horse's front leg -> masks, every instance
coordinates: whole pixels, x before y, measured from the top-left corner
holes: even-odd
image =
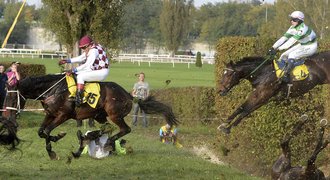
[[[50,134],[52,130],[58,126],[59,124],[63,123],[63,119],[62,121],[55,121],[59,119],[51,116],[46,115],[46,116],[42,125],[39,129],[38,132],[38,134],[40,138],[44,138],[46,143],[46,149],[49,156],[52,160],[57,159],[59,159],[58,158],[55,152],[53,151],[52,150],[51,142],[56,142],[64,137],[67,134],[64,132],[62,132],[55,136],[51,136]]]
[[[224,123],[217,128],[227,134],[229,134],[232,127],[233,126],[237,126],[241,121],[244,118],[260,107],[268,102],[270,98],[276,94],[276,89],[272,89],[272,86],[267,87],[267,83],[266,85],[260,86],[253,91],[249,96],[245,102],[228,118],[227,123]],[[239,115],[236,119],[234,118],[238,115]],[[231,121],[235,120],[234,121],[234,122]]]
[[[238,108],[237,108],[233,114],[228,117],[225,123],[223,123],[219,126],[218,127],[217,129],[227,134],[231,133],[230,132],[231,125],[230,124],[233,119],[238,115],[243,112],[244,108],[244,104],[242,105]]]

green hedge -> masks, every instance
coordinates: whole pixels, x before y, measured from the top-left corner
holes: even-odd
[[[215,99],[214,101],[215,95],[215,88],[205,87],[186,87],[184,88],[171,88],[160,90],[153,91],[152,93],[159,101],[164,102],[172,107],[175,114],[180,121],[182,125],[187,126],[191,126],[203,124],[209,124],[216,120],[215,105],[214,107]]]
[[[23,78],[27,76],[36,76],[45,75],[46,73],[46,69],[44,65],[36,64],[23,64],[23,63],[18,66],[18,71],[21,75],[21,78]],[[11,62],[4,62],[0,64],[3,64],[5,67],[5,69],[9,68],[11,64]]]
[[[305,113],[308,114],[311,119],[305,127],[304,131],[292,140],[293,164],[305,165],[315,146],[313,143],[317,135],[316,131],[319,125],[319,120],[325,116],[325,106],[328,102],[329,97],[328,86],[318,86],[308,93],[301,97],[290,100],[290,106],[284,102],[271,102],[257,110],[247,117],[236,127],[232,128],[232,133],[228,136],[221,134],[217,137],[220,143],[218,148],[229,154],[225,158],[235,166],[246,170],[251,173],[256,173],[259,175],[268,175],[274,161],[280,154],[279,142],[286,133],[290,132],[293,126],[297,121],[299,116]],[[261,40],[256,38],[238,37],[227,37],[220,40],[217,45],[215,66],[215,74],[216,82],[219,84],[225,63],[231,60],[236,61],[245,56],[250,56],[265,55],[268,49],[274,41],[272,40]],[[250,83],[245,80],[231,90],[231,93],[224,97],[216,96],[215,108],[218,113],[218,117],[226,118],[244,102],[248,94],[252,91]],[[326,43],[320,45],[320,49],[324,50],[330,48]]]

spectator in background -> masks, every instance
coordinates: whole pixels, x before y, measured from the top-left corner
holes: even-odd
[[[16,62],[14,62],[11,64],[10,71],[6,73],[8,78],[8,82],[7,80],[9,87],[15,87],[13,86],[17,85],[19,79],[20,81],[20,75],[17,69],[18,65]]]
[[[5,72],[4,73],[5,69],[5,68],[3,64],[0,64],[0,109],[3,109],[3,106],[4,100],[6,96],[6,85],[8,78]],[[0,116],[2,116],[2,111],[0,111]]]
[[[135,83],[133,88],[132,95],[135,99],[139,100],[143,100],[147,98],[149,95],[149,85],[146,81],[145,83],[145,74],[142,72],[138,74],[139,81]],[[133,116],[132,125],[137,126],[138,113],[140,109],[140,108],[137,102],[136,101],[133,105]],[[143,127],[147,127],[148,125],[146,115],[144,111],[142,110],[141,109],[141,113],[143,120]]]

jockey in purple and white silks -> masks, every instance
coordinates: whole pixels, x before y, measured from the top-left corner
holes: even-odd
[[[85,36],[80,39],[79,44],[79,48],[83,49],[83,53],[79,56],[73,58],[59,61],[59,64],[72,63],[80,63],[85,62],[77,67],[72,69],[72,73],[77,74],[77,93],[76,100],[78,106],[82,103],[82,99],[84,88],[84,83],[92,81],[102,81],[106,78],[109,73],[109,61],[105,52],[102,46],[93,42],[92,38],[88,36]]]
[[[293,11],[290,15],[291,26],[283,36],[278,40],[274,44],[270,50],[269,49],[270,54],[275,54],[277,49],[278,51],[287,50],[281,55],[280,60],[284,61],[288,64],[285,69],[285,73],[282,79],[286,82],[289,82],[290,77],[290,73],[294,66],[303,64],[305,61],[300,59],[306,57],[316,54],[318,45],[317,44],[317,40],[315,32],[309,27],[304,23],[304,14],[300,11]]]

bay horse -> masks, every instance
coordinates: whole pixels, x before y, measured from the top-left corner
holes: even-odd
[[[280,144],[282,151],[282,153],[277,160],[273,163],[271,177],[274,180],[326,180],[324,173],[320,170],[319,170],[315,164],[316,159],[318,154],[328,145],[330,140],[330,136],[324,140],[324,136],[325,128],[327,124],[327,120],[323,119],[320,121],[321,125],[318,136],[316,146],[312,154],[308,160],[306,167],[297,166],[293,167],[291,165],[291,155],[290,142],[292,138],[298,134],[302,127],[308,119],[308,115],[303,115],[295,126],[294,125],[293,131],[285,136],[284,137]]]
[[[227,134],[229,134],[232,127],[238,125],[242,119],[268,102],[270,98],[276,96],[279,92],[288,93],[288,85],[280,81],[276,76],[272,60],[265,61],[265,57],[244,57],[236,63],[230,62],[225,65],[224,71],[220,82],[219,91],[220,95],[223,96],[227,94],[235,85],[239,84],[240,80],[245,79],[249,81],[252,85],[253,91],[242,105],[235,110],[227,119],[226,122],[221,124],[218,129]],[[305,63],[307,66],[309,71],[309,75],[305,80],[297,81],[293,81],[290,89],[290,93],[288,97],[295,97],[300,96],[312,89],[317,85],[328,84],[330,83],[330,51],[314,54],[313,56],[306,58]],[[262,62],[266,62],[260,68],[259,67]]]
[[[83,104],[79,107],[75,107],[75,102],[69,101],[69,93],[68,86],[65,80],[65,74],[48,75],[33,77],[26,77],[18,82],[17,89],[20,94],[20,98],[39,100],[44,108],[45,116],[43,121],[38,131],[39,138],[44,138],[46,143],[46,149],[50,158],[54,160],[58,158],[56,154],[52,149],[51,142],[56,142],[65,136],[67,133],[62,132],[55,136],[51,135],[51,131],[69,119],[81,120],[90,118],[94,118],[98,122],[103,124],[107,122],[107,116],[115,124],[119,127],[119,132],[108,139],[108,143],[109,145],[119,138],[131,132],[131,128],[125,123],[124,119],[130,112],[132,107],[133,99],[132,95],[115,82],[100,82],[100,98],[95,108],[90,107],[87,103]],[[143,111],[148,114],[160,114],[164,116],[168,124],[173,125],[177,125],[179,122],[172,111],[171,107],[156,100],[151,96],[144,100],[138,100],[137,102]],[[7,101],[5,102],[5,106],[8,107],[8,103],[17,101],[17,98],[13,97],[7,97]]]

